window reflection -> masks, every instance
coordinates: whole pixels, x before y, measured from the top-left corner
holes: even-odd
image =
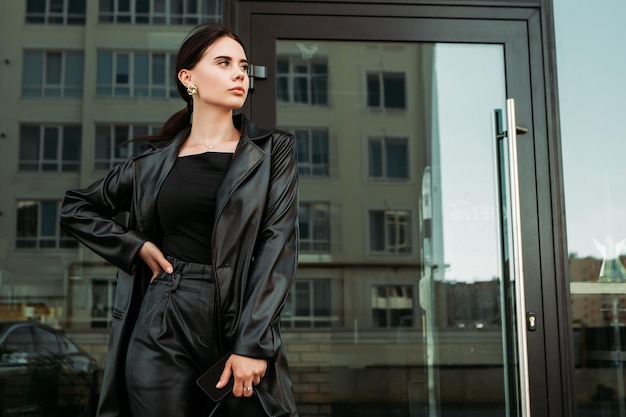
[[[287,129],[296,136],[298,155],[298,167],[299,175],[305,177],[327,177],[329,174],[329,138],[328,129],[316,128],[305,129],[299,128],[297,129]]]
[[[376,180],[405,180],[409,178],[408,142],[408,138],[397,138],[385,137],[383,138],[369,138],[369,178]]]
[[[315,388],[315,398],[296,388],[297,402],[306,407],[325,406],[332,415],[406,415],[406,396],[412,396],[412,410],[436,410],[427,398],[454,402],[483,415],[506,415],[503,325],[499,249],[497,184],[490,114],[504,103],[503,51],[500,46],[304,41],[277,41],[276,73],[277,125],[295,134],[298,146],[300,178],[300,266],[284,318],[290,349],[297,351],[291,372],[303,380],[326,381]],[[299,325],[292,322],[297,316],[311,314],[313,302],[319,299],[310,283],[323,281],[328,276],[331,319],[330,329],[317,328],[302,318]],[[328,175],[315,175],[313,133],[324,131],[320,157],[328,167]],[[471,389],[456,385],[456,380],[481,379],[488,407],[472,397]],[[323,82],[313,83],[314,67],[325,68]],[[463,113],[465,126],[454,120]],[[313,100],[314,91],[326,101]]]
[[[410,286],[396,285],[372,286],[372,305],[373,323],[374,327],[412,327],[414,322],[414,307],[413,288]]]
[[[296,56],[279,56],[276,64],[277,72],[276,76],[277,90],[277,99],[279,103],[288,103],[310,105],[328,105],[328,69],[326,61],[322,58],[317,58],[312,63],[310,60],[306,61]],[[307,50],[303,44],[300,44],[303,50]]]
[[[406,98],[405,73],[387,72],[382,72],[378,73],[367,73],[367,83],[368,107],[372,108],[403,109],[406,107]]]
[[[616,134],[608,121],[621,119],[626,109],[623,98],[626,94],[626,85],[622,79],[626,69],[626,60],[623,54],[615,53],[622,45],[626,30],[620,19],[626,12],[626,3],[615,0],[605,1],[591,5],[579,0],[554,0],[557,68],[558,72],[559,106],[569,258],[569,270],[573,337],[575,342],[575,371],[577,411],[580,417],[598,415],[609,417],[626,416],[626,277],[625,262],[626,225],[624,218],[626,199],[623,190],[624,165],[622,161],[626,148],[620,134]],[[590,30],[588,35],[581,37],[577,26],[582,20]]]
[[[370,223],[370,250],[374,252],[391,254],[400,253],[411,253],[411,248],[410,239],[411,233],[409,221],[410,215],[409,211],[388,210],[384,211],[378,210],[372,210],[369,215]]]

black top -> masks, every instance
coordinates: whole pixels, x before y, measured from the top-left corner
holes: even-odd
[[[178,157],[175,164],[162,185],[157,200],[157,208],[164,235],[162,249],[165,255],[172,256],[182,261],[206,264],[212,264],[211,246],[211,238],[215,219],[216,203],[216,193],[229,166],[232,158],[233,153],[207,152],[205,153]]]

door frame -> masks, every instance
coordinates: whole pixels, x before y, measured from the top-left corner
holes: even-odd
[[[518,125],[532,125],[532,130],[520,140],[520,156],[523,170],[534,170],[535,174],[531,182],[520,178],[522,189],[534,191],[536,197],[522,199],[522,213],[533,213],[522,220],[524,236],[529,236],[533,244],[524,248],[525,254],[537,260],[532,265],[525,262],[526,280],[526,311],[536,313],[539,318],[537,331],[528,333],[528,357],[533,359],[533,367],[529,369],[531,410],[531,416],[575,416],[573,341],[567,268],[567,256],[562,175],[556,104],[556,83],[553,47],[552,10],[549,1],[534,0],[510,1],[441,0],[427,1],[395,0],[392,5],[370,0],[344,0],[340,3],[328,0],[311,2],[302,0],[283,1],[231,0],[226,8],[226,17],[248,47],[248,53],[253,64],[268,65],[271,57],[259,56],[256,63],[254,40],[251,35],[256,16],[275,16],[282,26],[270,32],[298,30],[297,17],[314,16],[317,22],[323,22],[312,35],[312,39],[342,39],[334,22],[339,18],[383,22],[389,19],[416,19],[423,24],[416,28],[394,25],[365,25],[360,30],[359,39],[376,41],[395,40],[405,31],[419,32],[420,40],[460,42],[457,32],[438,32],[436,23],[441,19],[455,19],[458,30],[479,20],[497,21],[504,32],[512,26],[524,28],[517,35],[526,37],[526,50],[513,52],[526,54],[528,64],[521,69],[511,65],[511,51],[505,51],[508,92],[510,79],[517,77],[528,77],[531,87],[529,96],[514,98],[528,102],[530,111],[517,114]],[[256,120],[276,120],[276,106],[265,106],[251,114],[252,93],[243,110]],[[534,166],[523,166],[523,154]]]

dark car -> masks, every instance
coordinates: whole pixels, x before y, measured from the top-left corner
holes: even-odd
[[[18,416],[41,417],[88,417],[93,416],[99,388],[99,368],[94,359],[81,349],[61,331],[35,321],[0,321],[0,417]]]

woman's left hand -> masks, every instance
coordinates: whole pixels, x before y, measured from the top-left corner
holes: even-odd
[[[235,354],[231,354],[225,365],[225,367],[216,386],[219,389],[225,387],[232,375],[234,379],[233,392],[234,397],[248,397],[252,396],[255,385],[259,384],[262,377],[264,377],[267,367],[267,361],[263,359],[257,359]]]

